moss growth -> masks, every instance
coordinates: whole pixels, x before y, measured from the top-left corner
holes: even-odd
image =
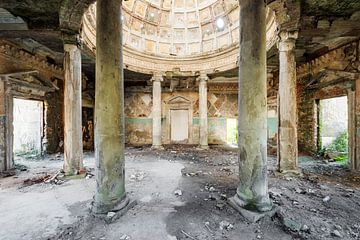
[[[346,163],[348,160],[348,134],[346,131],[341,134],[329,145],[327,147],[323,147],[320,149],[318,155],[326,157],[324,156],[336,155],[336,156],[331,158],[337,162],[342,162]]]
[[[348,152],[348,135],[347,131],[339,135],[330,145],[326,147],[327,152],[339,152],[343,153]]]
[[[348,160],[348,154],[343,154],[339,155],[339,156],[334,158],[335,161],[338,162],[347,162]]]

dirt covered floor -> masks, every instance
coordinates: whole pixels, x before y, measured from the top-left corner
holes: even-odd
[[[240,240],[263,239],[275,240],[296,239],[360,239],[360,176],[352,175],[344,166],[316,161],[309,157],[300,157],[300,164],[304,175],[300,177],[278,176],[274,172],[276,161],[275,157],[269,157],[269,188],[271,199],[280,208],[274,218],[265,218],[256,223],[249,223],[226,203],[227,198],[234,195],[238,181],[237,156],[235,149],[213,148],[207,151],[198,150],[194,147],[171,146],[164,151],[153,151],[146,147],[142,148],[128,147],[126,151],[126,185],[129,198],[137,200],[137,204],[122,217],[110,223],[91,217],[88,211],[95,190],[94,169],[94,157],[92,153],[85,153],[85,164],[89,172],[82,176],[69,179],[64,178],[58,173],[64,158],[60,155],[49,156],[43,159],[29,158],[16,158],[18,169],[15,175],[0,179],[0,239],[93,239],[110,240],[115,239],[142,240],[223,239]]]

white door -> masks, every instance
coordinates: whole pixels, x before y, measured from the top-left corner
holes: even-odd
[[[170,118],[171,124],[171,141],[175,143],[186,143],[188,142],[189,130],[189,114],[188,110],[171,110],[171,120]]]

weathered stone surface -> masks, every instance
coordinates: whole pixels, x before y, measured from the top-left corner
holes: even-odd
[[[121,6],[121,1],[115,0],[101,0],[97,2],[97,29],[98,33],[97,38],[96,78],[95,125],[95,149],[96,171],[96,180],[97,184],[94,199],[92,211],[97,214],[103,214],[112,211],[119,211],[127,206],[129,202],[126,197],[125,184],[125,159],[124,155],[125,143],[124,89],[123,64],[121,56],[122,50],[121,34],[122,34],[121,14],[119,10]],[[113,19],[110,23],[109,18]]]
[[[252,207],[262,212],[268,211],[272,209],[268,193],[267,168],[267,102],[266,55],[266,50],[265,41],[266,37],[265,22],[265,3],[261,0],[247,0],[242,2],[242,6],[240,12],[240,34],[242,37],[240,41],[239,80],[239,137],[239,175],[240,181],[234,201],[238,206],[243,208]],[[255,30],[258,34],[252,34]]]
[[[199,123],[200,121],[199,136],[200,148],[205,149],[209,148],[208,147],[208,106],[207,81],[209,80],[208,76],[204,73],[201,73],[200,77],[198,78],[199,82]]]
[[[81,84],[82,80],[81,69],[81,53],[79,48],[75,45],[65,44],[64,47],[65,52],[64,61],[65,82],[64,87],[64,172],[68,175],[78,174],[83,167],[82,123],[82,91]]]
[[[161,83],[163,80],[161,73],[156,73],[153,77],[152,79],[153,83],[153,94],[152,119],[152,125],[153,123],[152,132],[152,144],[153,148],[160,149],[162,148],[162,126],[161,122],[162,116],[162,111],[161,90]]]
[[[279,81],[279,118],[278,141],[278,153],[279,171],[293,171],[298,169],[298,152],[297,123],[296,80],[296,70],[295,47],[295,42],[298,35],[297,31],[293,32],[280,32],[279,52],[280,58]]]
[[[63,132],[64,128],[63,127],[63,114],[61,101],[62,99],[62,91],[58,91],[53,93],[49,93],[45,96],[46,100],[44,101],[45,107],[44,131],[44,135],[43,148],[44,152],[50,154],[58,152],[63,150],[62,144],[60,144],[63,140],[64,133]]]
[[[1,172],[13,169],[14,165],[13,152],[13,126],[12,122],[13,116],[13,97],[11,91],[11,87],[4,79],[0,79],[0,127],[0,172]]]
[[[274,216],[277,210],[275,207],[269,211],[264,212],[260,212],[248,210],[244,208],[239,206],[234,198],[229,198],[228,203],[236,210],[248,221],[252,223],[258,222],[261,219],[265,217],[270,217],[270,218]]]

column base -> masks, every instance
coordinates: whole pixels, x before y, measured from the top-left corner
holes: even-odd
[[[154,150],[164,150],[165,148],[161,145],[152,145],[151,149]]]
[[[207,150],[211,148],[207,145],[199,145],[197,148],[197,150]]]
[[[301,171],[302,170],[296,169],[298,170],[279,170],[275,172],[275,176],[278,177],[302,177],[303,175]]]
[[[93,211],[93,209],[91,209],[91,215],[95,217],[103,220],[108,223],[109,223],[113,222],[117,220],[121,217],[123,216],[132,208],[137,204],[137,201],[135,200],[131,200],[127,197],[117,205],[114,209],[105,213],[98,213]]]
[[[63,168],[64,175],[67,176],[74,176],[79,174],[79,171],[77,170],[67,170],[69,169],[65,170],[65,168]]]
[[[82,168],[78,170],[79,169],[74,169],[68,170],[70,169],[65,170],[65,168],[61,169],[63,170],[65,176],[73,176],[80,175],[86,173],[86,168]]]
[[[128,206],[130,202],[130,199],[127,197],[125,197],[118,203],[114,206],[109,204],[108,205],[104,204],[97,204],[94,202],[91,203],[91,211],[94,216],[96,215],[97,216],[105,215],[109,212],[116,212],[120,211]]]
[[[248,221],[252,223],[254,223],[267,216],[272,218],[275,214],[277,210],[277,208],[271,204],[256,207],[260,210],[251,210],[244,208],[246,207],[246,203],[240,199],[236,194],[234,197],[228,199],[228,202],[230,206],[231,206],[237,211]]]

